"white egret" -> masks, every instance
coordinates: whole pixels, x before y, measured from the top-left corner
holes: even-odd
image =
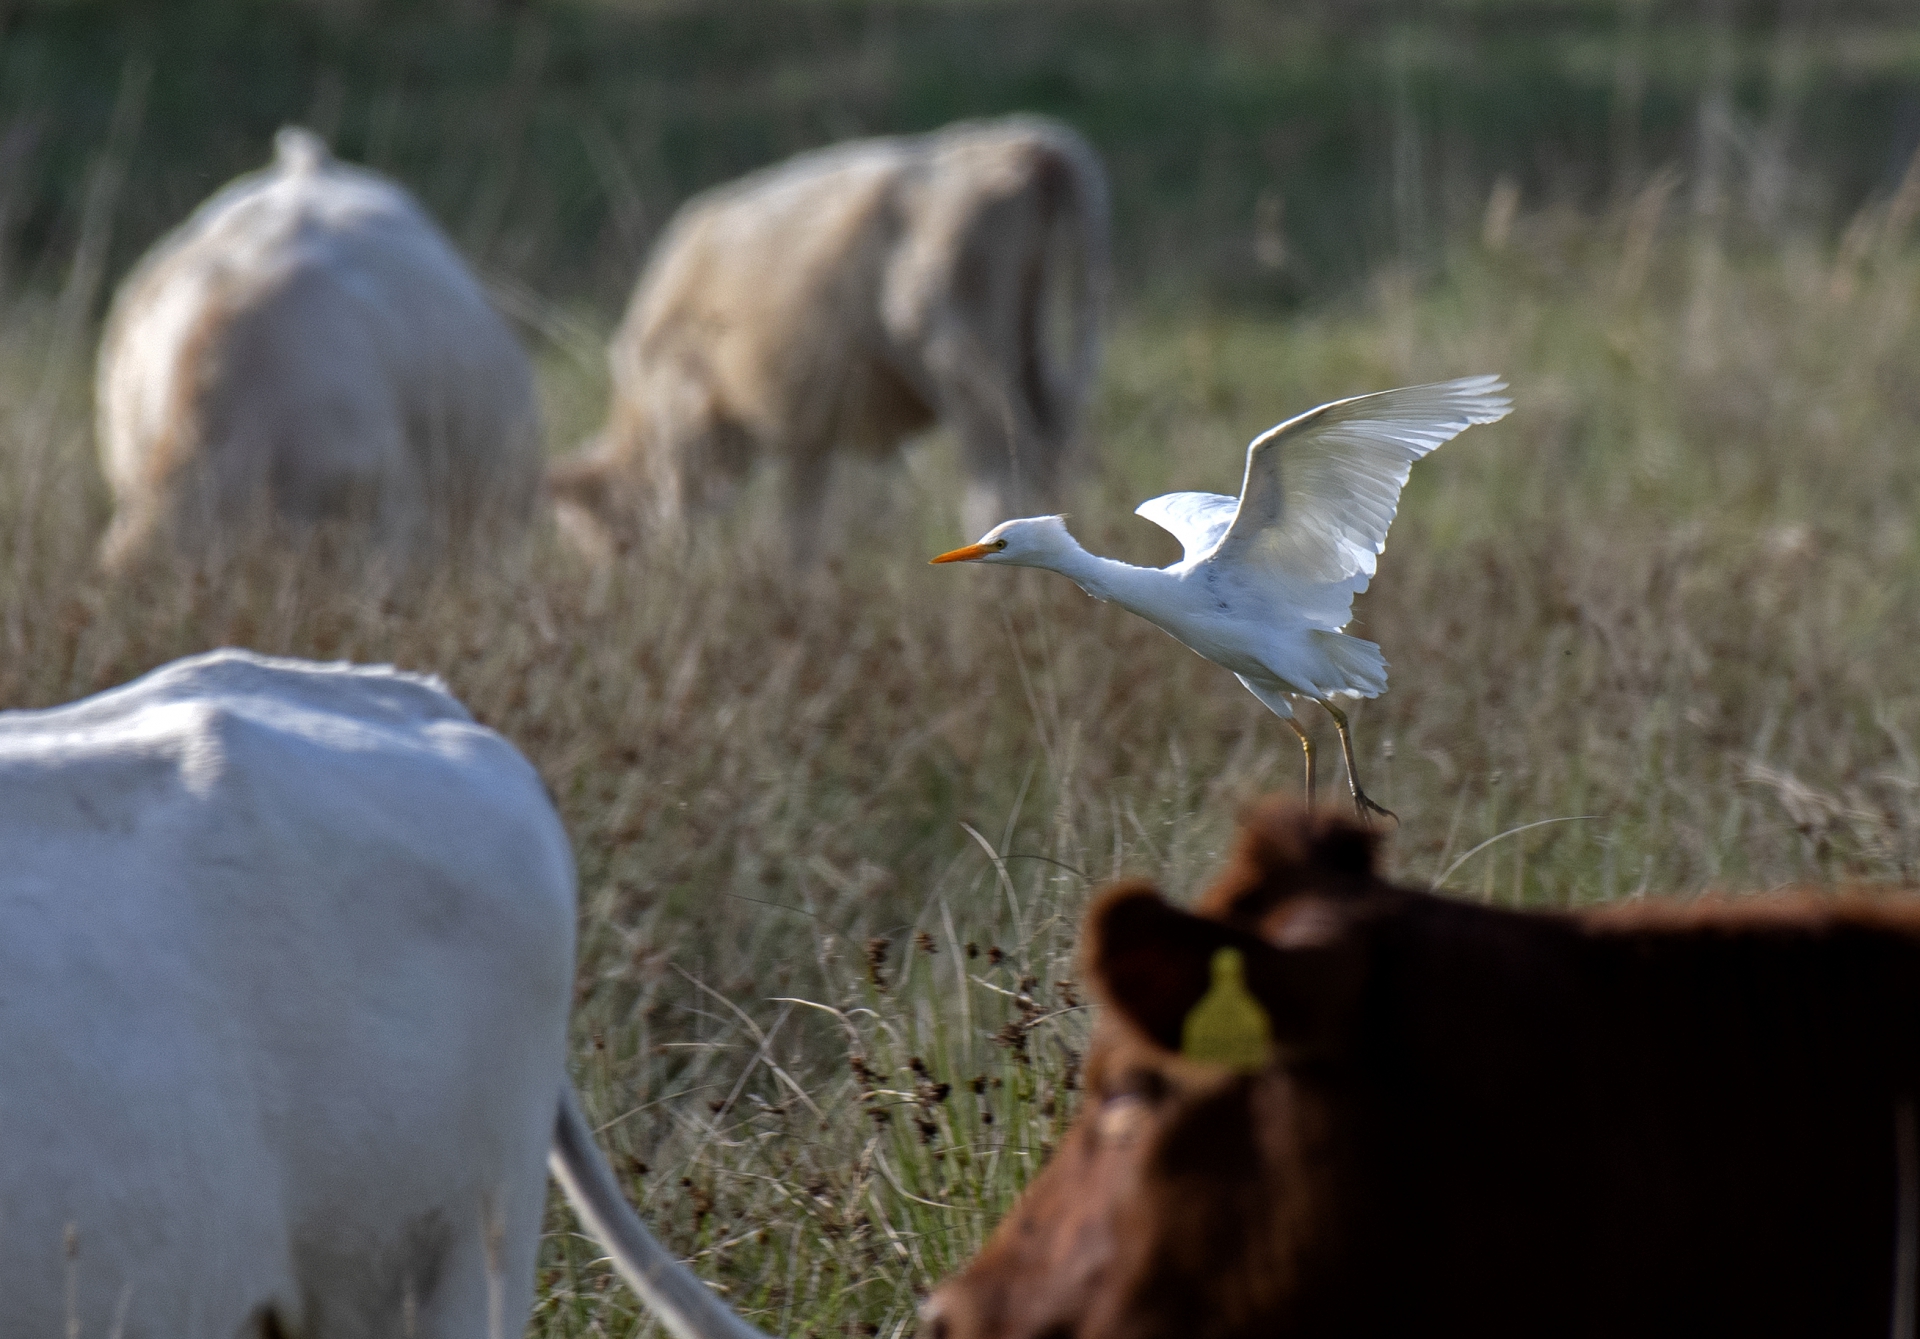
[[[1201,655],[1234,672],[1244,686],[1297,733],[1304,751],[1308,802],[1315,786],[1312,739],[1295,717],[1292,698],[1311,698],[1330,712],[1339,733],[1355,811],[1393,815],[1366,796],[1357,777],[1348,719],[1334,697],[1372,698],[1385,691],[1387,666],[1377,644],[1341,632],[1351,617],[1353,597],[1368,586],[1413,462],[1474,424],[1496,422],[1512,409],[1497,376],[1479,376],[1358,396],[1326,404],[1267,430],[1250,443],[1241,496],[1179,491],[1147,500],[1135,512],[1172,533],[1183,544],[1183,558],[1164,568],[1144,568],[1087,553],[1069,534],[1061,515],[1006,520],[974,543],[934,557],[932,563],[975,561],[1041,568],[1065,575],[1096,599],[1110,600],[1147,619]]]

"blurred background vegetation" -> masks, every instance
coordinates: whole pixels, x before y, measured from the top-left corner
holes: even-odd
[[[114,273],[218,184],[266,161],[272,131],[291,120],[311,124],[342,153],[407,181],[483,268],[549,295],[615,305],[666,215],[691,192],[808,147],[852,136],[922,130],[962,117],[1019,109],[1060,115],[1091,137],[1113,172],[1122,279],[1133,293],[1287,305],[1338,294],[1386,259],[1432,264],[1441,241],[1478,222],[1494,181],[1510,180],[1527,206],[1605,207],[1670,163],[1700,168],[1690,186],[1697,209],[1732,207],[1748,229],[1837,228],[1868,197],[1894,189],[1920,136],[1920,11],[1903,0],[1431,0],[1427,3],[1264,3],[1254,0],[777,0],[0,0],[0,251],[10,283],[45,283],[82,228],[90,164],[118,137],[129,163],[108,266]]]

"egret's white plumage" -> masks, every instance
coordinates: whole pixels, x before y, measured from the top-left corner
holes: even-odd
[[[1142,503],[1135,512],[1175,535],[1184,549],[1181,560],[1164,568],[1143,568],[1090,554],[1073,539],[1058,515],[1005,521],[975,543],[934,558],[934,563],[971,560],[1037,567],[1065,574],[1093,597],[1121,604],[1235,674],[1250,691],[1298,732],[1307,753],[1309,794],[1312,788],[1312,746],[1293,716],[1292,696],[1316,699],[1332,713],[1340,732],[1356,806],[1378,810],[1357,785],[1346,718],[1330,699],[1375,697],[1385,690],[1387,666],[1376,644],[1341,632],[1351,618],[1353,597],[1368,587],[1413,462],[1474,424],[1497,422],[1512,409],[1499,377],[1479,376],[1337,400],[1277,425],[1251,442],[1240,497],[1200,492],[1173,492]]]

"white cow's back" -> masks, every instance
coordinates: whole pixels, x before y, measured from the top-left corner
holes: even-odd
[[[333,160],[315,136],[283,130],[275,164],[224,187],[149,253],[119,289],[103,338],[97,375],[98,449],[117,509],[104,553],[110,562],[127,562],[163,537],[189,549],[213,545],[271,512],[296,521],[345,516],[370,522],[381,542],[399,553],[475,520],[524,519],[532,505],[542,455],[530,363],[464,263],[429,217],[395,183]]]
[[[268,1310],[289,1334],[485,1334],[490,1233],[505,1334],[523,1323],[562,1062],[572,973],[573,878],[567,842],[535,772],[431,680],[399,673],[218,652],[177,663],[123,688],[56,710],[0,715],[0,1214],[0,1336],[65,1333],[69,1282],[83,1336],[250,1335]]]

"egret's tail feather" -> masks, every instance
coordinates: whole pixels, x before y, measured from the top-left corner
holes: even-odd
[[[1341,695],[1366,698],[1378,697],[1387,687],[1387,664],[1378,645],[1343,633],[1315,629],[1310,632],[1314,647],[1327,661],[1329,670],[1325,686],[1328,696]]]

